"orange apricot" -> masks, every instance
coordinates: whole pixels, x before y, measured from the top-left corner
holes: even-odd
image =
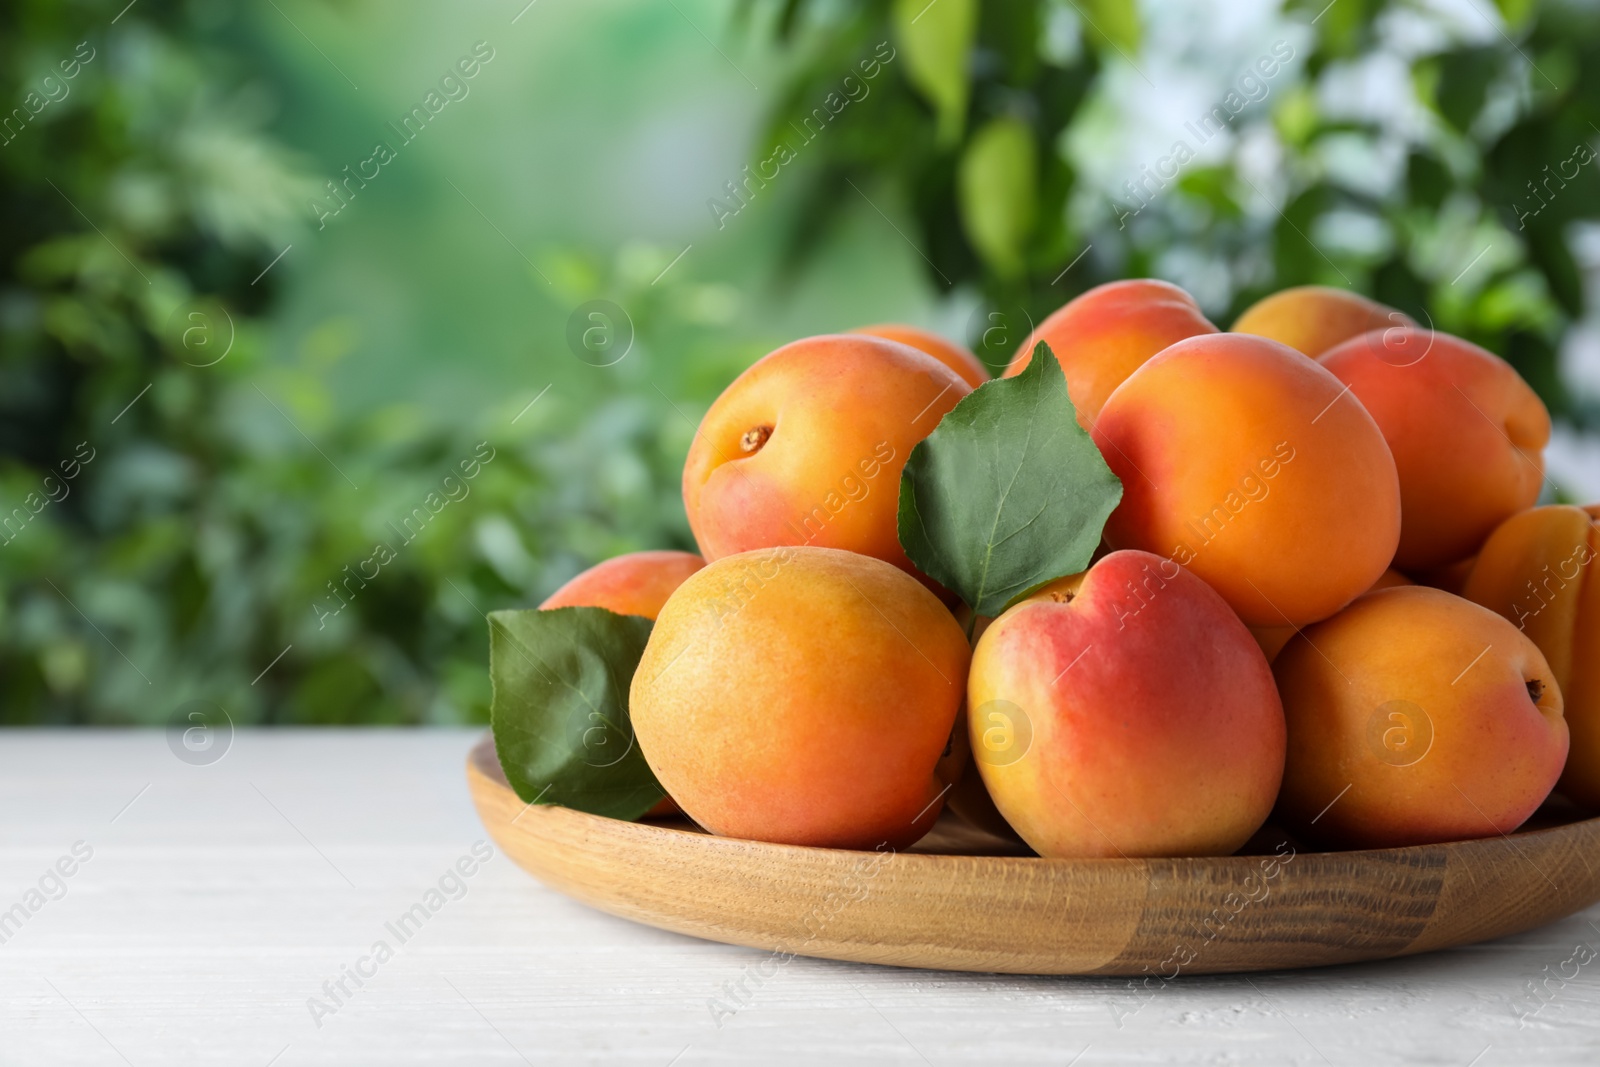
[[[1600,808],[1600,579],[1593,564],[1600,551],[1600,504],[1584,508],[1556,505],[1531,509],[1509,518],[1488,538],[1465,584],[1463,596],[1504,616],[1537,645],[1545,657],[1564,698],[1566,719],[1571,733],[1571,750],[1558,789],[1572,800],[1591,809]]]
[[[1153,279],[1135,279],[1107,283],[1084,292],[1047,317],[1026,339],[1001,376],[1014,377],[1030,364],[1035,344],[1042,341],[1048,344],[1062,367],[1079,424],[1088,431],[1111,392],[1148,359],[1175,342],[1196,335],[1217,333],[1217,328],[1207,320],[1192,297],[1179,286]]]
[[[899,477],[910,451],[972,387],[935,358],[902,343],[861,335],[827,335],[800,340],[777,349],[748,368],[719,396],[704,416],[685,463],[682,492],[689,523],[706,560],[760,548],[784,545],[837,548],[872,556],[917,574],[897,540]]]
[[[1381,590],[1363,596],[1336,616],[1306,629],[1287,644],[1273,665],[1288,722],[1288,753],[1278,811],[1296,832],[1349,848],[1383,848],[1494,836],[1515,830],[1539,807],[1554,786],[1568,752],[1568,733],[1560,690],[1541,651],[1505,619],[1478,605],[1433,588],[1415,586]]]
[[[692,553],[670,550],[651,550],[626,554],[603,561],[571,579],[538,606],[542,609],[569,607],[602,607],[617,613],[655,619],[666,601],[682,582],[706,564],[701,557]]]
[[[903,324],[880,324],[854,329],[851,333],[875,336],[911,346],[935,358],[955,372],[973,389],[991,379],[987,369],[968,348],[931,331]]]
[[[871,557],[826,548],[783,547],[721,557],[688,579],[667,603],[656,624],[631,684],[629,712],[643,755],[661,783],[695,821],[715,834],[782,843],[843,848],[903,847],[923,835],[939,814],[944,787],[938,770],[964,695],[970,650],[962,630],[938,598],[905,572]]]
[[[1371,587],[1390,563],[1400,530],[1399,491],[1393,458],[1375,422],[1327,370],[1280,343],[1244,334],[1209,334],[1177,342],[1147,362],[1110,395],[1092,435],[1123,488],[1122,501],[1107,523],[1104,539],[1114,548],[1136,548],[1168,556],[1211,584],[1250,626],[1301,626],[1328,616]]]
[[[1307,285],[1282,290],[1263,298],[1244,311],[1233,324],[1232,331],[1260,336],[1275,340],[1314,358],[1345,341],[1374,329],[1414,325],[1413,320],[1397,310],[1355,293],[1327,286]]]
[[[1458,337],[1414,328],[1398,328],[1368,332],[1325,353],[1318,362],[1343,382],[1377,422],[1393,454],[1400,480],[1402,527],[1394,564],[1403,570],[1432,571],[1471,556],[1501,521],[1536,502],[1544,476],[1543,452],[1552,431],[1549,414],[1538,396],[1506,361]]]

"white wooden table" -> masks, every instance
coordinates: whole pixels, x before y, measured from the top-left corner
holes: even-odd
[[[1600,946],[1600,909],[1502,942],[1389,963],[1246,977],[1189,977],[1149,995],[1124,979],[1034,978],[883,969],[797,958],[766,980],[754,975],[765,954],[673,935],[595,913],[541,886],[497,853],[479,865],[472,846],[485,839],[465,790],[462,766],[476,731],[241,731],[220,760],[205,766],[179,761],[161,732],[0,732],[0,1065],[46,1065],[559,1064],[846,1063],[1099,1065],[1137,1063],[1539,1065],[1600,1063],[1600,958],[1573,949]],[[403,941],[389,928],[416,903],[438,905]],[[395,951],[380,963],[371,952],[380,939]],[[714,1019],[712,1001],[741,1006]],[[1549,991],[1535,1000],[1529,984],[1543,978]]]

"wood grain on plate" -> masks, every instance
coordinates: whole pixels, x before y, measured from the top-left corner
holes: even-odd
[[[1600,818],[1476,841],[1363,852],[1281,852],[1220,858],[1071,860],[971,853],[1006,850],[1006,843],[969,831],[947,816],[912,853],[883,854],[768,844],[706,835],[683,823],[628,823],[555,806],[527,806],[507,784],[488,737],[468,756],[468,782],[481,819],[504,854],[553,888],[602,911],[672,931],[782,953],[898,966],[1031,974],[1171,975],[1284,969],[1388,958],[1490,939],[1540,926],[1600,900]]]

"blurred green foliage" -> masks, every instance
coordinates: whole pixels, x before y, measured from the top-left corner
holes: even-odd
[[[1172,262],[1197,263],[1227,287],[1208,310],[1224,326],[1258,297],[1288,285],[1320,283],[1361,291],[1506,356],[1538,389],[1557,416],[1593,428],[1600,417],[1569,397],[1557,372],[1557,344],[1586,306],[1574,250],[1575,224],[1600,219],[1600,168],[1583,162],[1600,127],[1600,6],[1588,2],[1499,3],[1503,32],[1484,10],[1469,34],[1439,32],[1408,48],[1413,100],[1393,93],[1365,112],[1347,104],[1362,93],[1353,68],[1394,34],[1400,18],[1422,19],[1421,7],[1383,0],[1295,0],[1287,6],[1292,67],[1262,43],[1261,66],[1234,71],[1230,150],[1221,160],[1177,158],[1169,176],[1153,158],[1111,196],[1084,179],[1073,147],[1080,130],[1099,119],[1111,67],[1139,69],[1140,6],[1036,0],[983,4],[873,0],[845,7],[820,0],[784,0],[773,31],[806,56],[772,111],[769,137],[778,138],[825,96],[852,59],[889,38],[903,54],[842,135],[819,142],[804,208],[793,221],[790,255],[801,262],[852,206],[850,187],[890,191],[909,206],[930,284],[949,292],[977,285],[992,309],[1020,308],[1034,322],[1080,292],[1116,277],[1168,276]],[[1273,164],[1252,172],[1238,146],[1262,133],[1273,147]],[[980,322],[968,339],[993,366],[1011,352],[986,341]],[[1221,94],[1185,106],[1196,117],[1225,102]],[[1004,332],[1013,348],[1028,330]]]
[[[593,380],[594,404],[558,404],[525,378],[506,384],[502,402],[474,415],[440,415],[427,395],[349,413],[331,391],[358,326],[335,315],[312,323],[293,346],[272,345],[287,245],[309,241],[305,203],[330,172],[286,147],[274,109],[287,94],[247,9],[181,0],[144,0],[129,9],[86,0],[13,0],[0,11],[0,723],[160,723],[192,699],[217,702],[239,723],[399,723],[487,721],[486,611],[533,604],[585,565],[642,547],[692,547],[678,495],[679,467],[704,405],[761,349],[727,322],[741,295],[671,263],[678,250],[634,241],[610,251],[572,243],[539,249],[541,319],[601,296],[628,309],[637,353]],[[1554,366],[1557,341],[1584,307],[1573,229],[1600,210],[1592,164],[1534,203],[1529,197],[1591,136],[1600,113],[1600,29],[1593,5],[1504,5],[1506,30],[1409,56],[1411,84],[1426,119],[1403,139],[1398,189],[1362,184],[1342,159],[1395,150],[1394,129],[1329,107],[1350,62],[1372,51],[1396,5],[1359,0],[1294,8],[1309,46],[1237,128],[1269,133],[1283,152],[1268,184],[1251,185],[1240,155],[1188,167],[1136,216],[1090,183],[1071,147],[1103,121],[1113,73],[1139,63],[1147,33],[1134,4],[1059,0],[862,0],[739,0],[717,40],[776,42],[770,121],[749,147],[759,162],[886,41],[896,56],[799,159],[769,202],[787,215],[789,280],[820,255],[849,212],[874,212],[885,189],[933,289],[1040,316],[1096,282],[1197,263],[1226,279],[1218,321],[1279,286],[1315,281],[1355,287],[1509,356],[1567,420],[1600,422],[1564,392]],[[428,521],[409,544],[394,529],[421,507]],[[389,550],[377,579],[351,578],[383,544]],[[459,467],[483,449],[494,453],[469,481]],[[740,220],[740,240],[753,240],[767,224]],[[316,77],[343,88],[315,50]],[[568,359],[561,337],[537,342]],[[991,364],[1009,354],[980,345]]]
[[[318,183],[264,131],[259,79],[227,22],[201,4],[143,3],[108,32],[103,5],[32,0],[0,9],[0,98],[25,108],[34,89],[61,97],[7,129],[0,160],[0,522],[0,723],[160,723],[191,699],[220,703],[237,723],[392,723],[488,721],[484,610],[536,600],[595,559],[644,546],[691,546],[675,487],[692,423],[662,425],[649,407],[628,396],[579,414],[517,394],[476,425],[438,425],[421,402],[338,419],[325,374],[344,347],[336,320],[309,339],[293,364],[265,359],[262,321],[274,289],[262,272],[299,229],[294,217]],[[699,294],[646,286],[663,264],[634,250],[610,265],[575,254],[548,263],[562,297],[574,304],[601,289],[627,300],[640,331],[690,341]],[[377,581],[348,581],[381,542],[395,553]],[[457,470],[482,441],[494,455],[470,481]],[[394,529],[420,506],[429,519],[409,544]],[[725,376],[731,357],[710,346],[701,373]],[[69,81],[59,66],[83,41],[89,58]]]

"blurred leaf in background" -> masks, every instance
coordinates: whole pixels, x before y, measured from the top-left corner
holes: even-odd
[[[91,5],[28,1],[0,13],[5,100],[60,97],[7,130],[0,157],[5,217],[0,303],[0,507],[10,520],[0,540],[0,723],[158,723],[192,698],[219,701],[236,722],[379,723],[487,721],[485,610],[534,602],[595,559],[640,547],[691,546],[676,487],[691,427],[628,396],[580,408],[527,389],[477,419],[442,422],[420,403],[393,404],[347,418],[329,391],[329,371],[349,350],[354,323],[334,318],[310,332],[287,361],[265,357],[276,256],[308,236],[302,205],[321,188],[308,163],[269,134],[273,95],[237,39],[239,25],[198,5],[144,3],[110,28],[107,12]],[[633,245],[608,262],[552,248],[548,266],[586,296],[609,291],[632,306],[640,333],[691,344],[729,299],[702,286],[648,285],[672,253]],[[712,343],[704,348],[701,373],[730,374],[743,362]]]
[[[967,59],[972,45],[979,7],[977,0],[951,0],[936,4],[915,0],[895,0],[892,9],[894,35],[904,52],[907,78],[935,111],[939,144],[948,146],[958,142],[963,131],[970,93],[970,77]]]

